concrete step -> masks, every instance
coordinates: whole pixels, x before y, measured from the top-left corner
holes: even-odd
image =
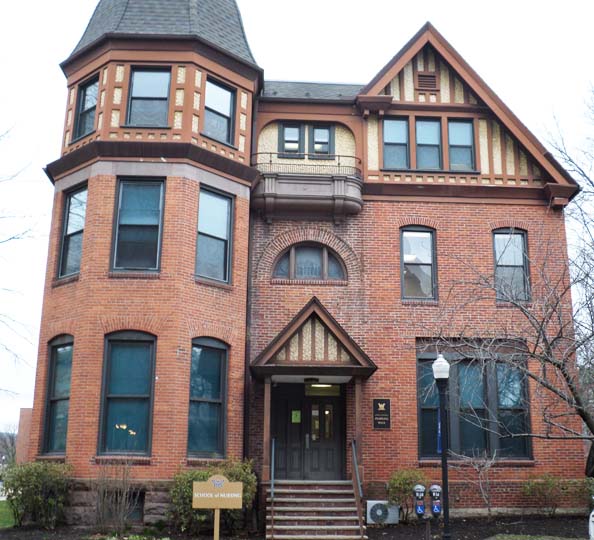
[[[348,485],[352,486],[352,480],[322,480],[318,481],[308,480],[275,480],[275,485],[284,485],[307,486],[330,485]],[[270,485],[270,482],[264,482],[263,485]]]
[[[350,504],[355,505],[355,498],[353,497],[330,498],[312,497],[275,497],[274,502],[275,506],[279,504],[288,503],[296,504],[297,503],[318,503],[323,502],[326,504],[332,504],[336,503],[343,504]],[[268,496],[266,502],[270,504],[271,500]]]
[[[331,531],[359,531],[359,526],[350,525],[346,526],[340,525],[327,525],[321,528],[316,525],[292,525],[276,524],[275,522],[274,530],[285,531],[324,531],[322,532]],[[272,529],[271,525],[267,525],[267,529]]]
[[[287,512],[306,512],[310,514],[318,512],[326,512],[331,509],[332,513],[341,512],[347,512],[351,513],[356,514],[356,508],[354,505],[350,506],[303,506],[279,506],[281,507],[275,505],[275,515],[280,514]],[[266,507],[267,513],[270,513],[272,507],[268,506]]]
[[[341,521],[358,522],[358,517],[355,515],[351,516],[351,515],[340,516],[332,515],[317,514],[314,516],[309,515],[305,516],[285,515],[277,515],[275,508],[275,521],[293,521],[297,519],[301,521],[324,521],[334,521],[338,520]],[[271,516],[269,513],[267,516],[267,520],[271,520]],[[323,510],[327,510],[325,507]],[[350,511],[354,511],[351,508]]]
[[[329,495],[354,495],[352,488],[338,489],[330,489],[322,487],[315,489],[303,489],[283,488],[279,488],[275,487],[275,496],[279,495],[290,494],[299,494],[297,495],[307,494],[324,496]],[[270,494],[271,491],[269,487],[266,492]]]

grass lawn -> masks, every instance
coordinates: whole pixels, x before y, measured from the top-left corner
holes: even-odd
[[[0,529],[3,528],[12,527],[14,524],[12,512],[9,507],[7,501],[0,501]]]

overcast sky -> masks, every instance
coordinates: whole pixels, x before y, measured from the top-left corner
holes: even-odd
[[[594,80],[594,41],[591,25],[594,18],[593,0],[489,0],[404,2],[395,0],[238,0],[250,46],[267,79],[359,83],[366,84],[426,21],[430,20],[524,123],[546,144],[558,121],[571,146],[577,147],[592,130],[584,114]],[[0,178],[22,171],[13,181],[0,183],[0,217],[11,216],[0,220],[0,240],[15,231],[30,230],[27,239],[0,245],[0,388],[8,389],[15,393],[0,392],[0,429],[17,423],[19,407],[32,406],[32,400],[53,188],[41,168],[59,157],[66,97],[65,79],[59,67],[80,39],[98,0],[32,0],[25,2],[0,2],[0,133],[11,130],[0,144]],[[1,344],[17,351],[22,359],[16,361]],[[15,321],[8,330],[3,315]]]

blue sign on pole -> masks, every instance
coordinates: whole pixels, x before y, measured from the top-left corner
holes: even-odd
[[[419,517],[420,516],[424,515],[425,511],[425,505],[423,502],[417,501],[416,506],[416,513]]]
[[[440,514],[441,512],[441,504],[439,503],[433,503],[432,508],[432,513],[436,515]]]

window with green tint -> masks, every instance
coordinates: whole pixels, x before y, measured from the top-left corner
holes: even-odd
[[[124,332],[108,336],[106,351],[103,406],[103,420],[100,449],[100,453],[129,453],[148,454],[150,446],[151,415],[153,383],[155,340],[151,335],[135,332]]]
[[[87,197],[87,189],[86,187],[66,195],[61,254],[60,261],[59,277],[62,277],[78,273],[80,269],[82,250],[83,233],[85,224]]]
[[[437,295],[437,286],[434,259],[434,234],[433,230],[417,227],[401,229],[401,291],[403,299],[435,299]]]
[[[527,413],[526,408],[525,377],[519,369],[506,364],[501,363],[496,366],[497,380],[497,395],[499,435],[499,448],[502,456],[522,456],[528,453],[528,437],[517,437],[523,433],[527,433]]]
[[[495,266],[495,284],[497,301],[528,301],[530,297],[528,262],[526,243],[526,234],[522,231],[517,231],[510,229],[495,230],[493,235]]]
[[[474,140],[473,125],[472,121],[449,120],[448,125],[449,153],[449,162],[450,170],[457,171],[464,171],[475,169],[474,160]]]
[[[417,158],[417,169],[441,169],[442,165],[441,150],[441,122],[438,120],[422,120],[416,119],[416,136]]]
[[[384,152],[383,153],[384,168],[389,169],[409,169],[409,133],[408,120],[404,119],[385,119],[383,125]]]
[[[130,94],[127,121],[128,125],[143,127],[167,127],[168,123],[169,92],[170,84],[170,70],[144,69],[136,68],[132,70]]]
[[[96,109],[98,98],[98,88],[99,84],[97,76],[94,79],[80,86],[78,90],[78,97],[75,121],[74,138],[79,139],[93,132],[95,128],[95,123]]]
[[[159,257],[161,234],[163,195],[163,181],[133,180],[121,180],[119,184],[119,199],[116,236],[114,254],[114,269],[151,270],[157,270],[159,265]]]
[[[196,257],[196,272],[198,276],[224,282],[230,282],[231,239],[232,223],[232,198],[223,194],[201,189],[199,199],[198,227]]]
[[[224,457],[225,406],[226,360],[227,351],[224,345],[211,339],[197,340],[193,341],[192,352],[190,379],[190,397],[188,435],[188,454],[212,457]]]
[[[339,257],[325,246],[320,244],[313,244],[305,243],[294,245],[279,258],[276,263],[273,270],[273,278],[297,280],[345,280],[346,276],[345,269]]]
[[[233,121],[235,98],[235,91],[211,80],[207,80],[206,85],[205,107],[204,124],[204,134],[209,137],[228,144],[232,144],[233,134]]]
[[[504,362],[467,359],[451,361],[450,377],[448,385],[449,399],[450,448],[454,454],[473,456],[495,455],[501,458],[529,458],[529,443],[526,437],[517,436],[529,431],[526,395],[526,382],[520,370]],[[419,445],[420,457],[438,457],[438,435],[439,398],[432,371],[432,360],[421,360],[418,365]]]
[[[44,453],[64,453],[66,449],[66,443],[68,424],[73,345],[71,336],[65,336],[52,341],[50,355],[49,378],[46,415],[46,428],[44,440]]]

